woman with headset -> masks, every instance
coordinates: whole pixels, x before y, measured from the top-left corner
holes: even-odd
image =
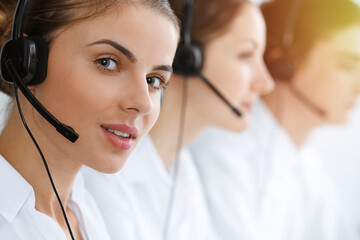
[[[305,240],[303,239],[329,240],[359,239],[350,228],[351,224],[344,218],[333,181],[326,170],[326,162],[321,159],[316,150],[306,144],[307,138],[316,127],[327,124],[339,124],[347,121],[349,111],[353,107],[360,92],[360,8],[355,3],[345,0],[318,1],[310,0],[274,0],[261,6],[267,25],[267,46],[265,52],[265,62],[276,83],[273,92],[263,98],[254,110],[253,123],[249,130],[242,134],[231,134],[219,129],[212,129],[202,135],[191,149],[196,161],[202,181],[205,186],[207,198],[218,230],[226,239],[239,239],[244,236],[249,239]],[[218,196],[224,196],[227,201],[222,201]]]
[[[142,239],[146,240],[173,239],[211,239],[215,238],[200,180],[187,147],[198,135],[202,130],[209,126],[218,126],[231,131],[242,131],[247,127],[253,105],[260,95],[268,92],[272,89],[273,83],[263,62],[262,56],[265,46],[265,24],[258,7],[248,1],[238,0],[197,0],[193,1],[172,0],[170,2],[176,13],[182,20],[182,40],[178,47],[174,63],[174,74],[169,85],[165,90],[163,103],[159,119],[149,135],[144,138],[121,172],[115,175],[105,175],[86,169],[86,185],[92,192],[100,207],[112,238],[117,239]]]
[[[138,142],[152,127],[159,113],[161,93],[171,74],[171,67],[178,40],[178,21],[166,0],[142,1],[98,0],[35,0],[18,2],[12,29],[11,24],[16,1],[6,0],[0,2],[1,79],[0,90],[11,97],[20,110],[12,109],[0,137],[0,239],[63,239],[109,239],[107,230],[95,202],[84,188],[82,175],[78,172],[83,164],[101,172],[115,172],[120,169]],[[11,37],[11,41],[3,42]]]

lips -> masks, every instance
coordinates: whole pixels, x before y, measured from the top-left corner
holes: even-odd
[[[136,127],[131,127],[125,124],[105,124],[100,126],[106,130],[108,130],[113,133],[123,135],[125,134],[129,135],[130,138],[136,138],[138,134],[138,129],[137,131]]]
[[[131,127],[127,125],[123,124],[104,124],[106,125],[101,125],[101,127],[107,138],[110,143],[116,148],[122,150],[127,150],[131,148],[135,139],[136,139],[138,135],[138,131],[135,127]]]
[[[254,103],[252,102],[244,102],[242,105],[245,110],[249,112],[252,112],[253,110]]]

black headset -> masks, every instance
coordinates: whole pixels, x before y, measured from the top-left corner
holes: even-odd
[[[15,97],[21,119],[30,137],[40,154],[51,184],[60,206],[70,235],[73,240],[75,239],[64,208],[51,175],[50,171],[44,156],[39,146],[26,123],[25,119],[22,113],[17,91],[18,87],[27,99],[37,111],[65,137],[73,143],[78,139],[78,134],[70,127],[60,122],[51,114],[45,108],[30,91],[26,86],[39,84],[46,80],[48,56],[49,51],[47,42],[41,37],[23,37],[24,22],[26,10],[28,6],[29,0],[19,0],[15,12],[12,28],[12,38],[5,43],[1,51],[0,62],[1,62],[0,69],[2,79],[14,86]]]
[[[281,40],[281,44],[278,56],[277,56],[268,63],[269,67],[269,70],[274,77],[280,80],[290,80],[293,76],[294,73],[297,66],[297,62],[290,54],[290,49],[293,45],[296,26],[299,13],[304,0],[289,0],[291,3],[289,14],[286,22],[284,28],[283,34]]]
[[[193,15],[193,10],[194,0],[183,0],[183,14],[181,32],[181,40],[177,48],[173,64],[174,73],[185,77],[196,76],[200,78],[218,97],[220,97],[223,102],[239,117],[242,115],[240,111],[229,102],[225,96],[218,91],[215,87],[202,73],[202,69],[204,61],[204,52],[202,44],[193,41],[191,31],[192,31]]]
[[[178,45],[175,56],[173,64],[174,73],[180,75],[187,77],[190,76],[198,76],[201,72],[203,65],[204,57],[204,53],[202,45],[198,43],[193,42],[191,33],[193,18],[193,0],[183,0],[183,12],[181,32],[181,41]]]
[[[33,106],[48,122],[54,126],[59,133],[72,142],[75,142],[79,136],[71,127],[64,124],[59,121],[49,112],[46,109],[29,90],[26,86],[40,84],[46,79],[47,73],[48,53],[49,55],[48,45],[44,38],[35,36],[24,37],[24,23],[26,10],[28,6],[29,0],[19,0],[16,9],[12,29],[12,38],[5,43],[2,49],[0,59],[1,63],[0,68],[2,79],[9,83],[17,85],[27,99]]]

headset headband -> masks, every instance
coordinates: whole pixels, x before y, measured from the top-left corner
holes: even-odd
[[[292,0],[292,2],[288,17],[289,20],[286,23],[282,39],[282,44],[284,49],[287,50],[293,43],[294,38],[295,30],[296,25],[298,16],[300,12],[300,8],[302,4],[303,0]]]
[[[192,37],[193,11],[194,5],[194,0],[183,0],[183,13],[182,20],[181,37],[181,41],[178,45],[173,64],[174,73],[180,75],[184,76],[186,78],[190,76],[196,76],[200,78],[218,97],[220,97],[223,102],[230,107],[233,112],[238,116],[241,117],[241,112],[229,102],[225,96],[218,91],[216,87],[202,74],[202,70],[204,59],[204,53],[202,44],[193,42]]]
[[[16,8],[15,15],[13,22],[12,31],[12,39],[15,40],[19,38],[23,37],[23,33],[25,16],[26,10],[28,6],[29,0],[19,0]]]
[[[181,36],[185,44],[191,44],[192,40],[192,34],[191,34],[193,19],[193,9],[194,1],[192,0],[184,0],[183,5],[183,20],[182,31],[182,36]]]

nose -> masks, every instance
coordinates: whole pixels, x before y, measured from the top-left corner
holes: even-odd
[[[256,73],[254,76],[254,80],[252,84],[252,89],[262,95],[266,94],[270,92],[274,89],[274,81],[269,72],[263,60],[261,60],[257,67]]]
[[[129,79],[129,82],[126,87],[124,92],[122,94],[121,101],[119,101],[119,105],[122,110],[129,113],[137,115],[145,115],[149,113],[153,109],[153,105],[148,85],[145,76]]]

